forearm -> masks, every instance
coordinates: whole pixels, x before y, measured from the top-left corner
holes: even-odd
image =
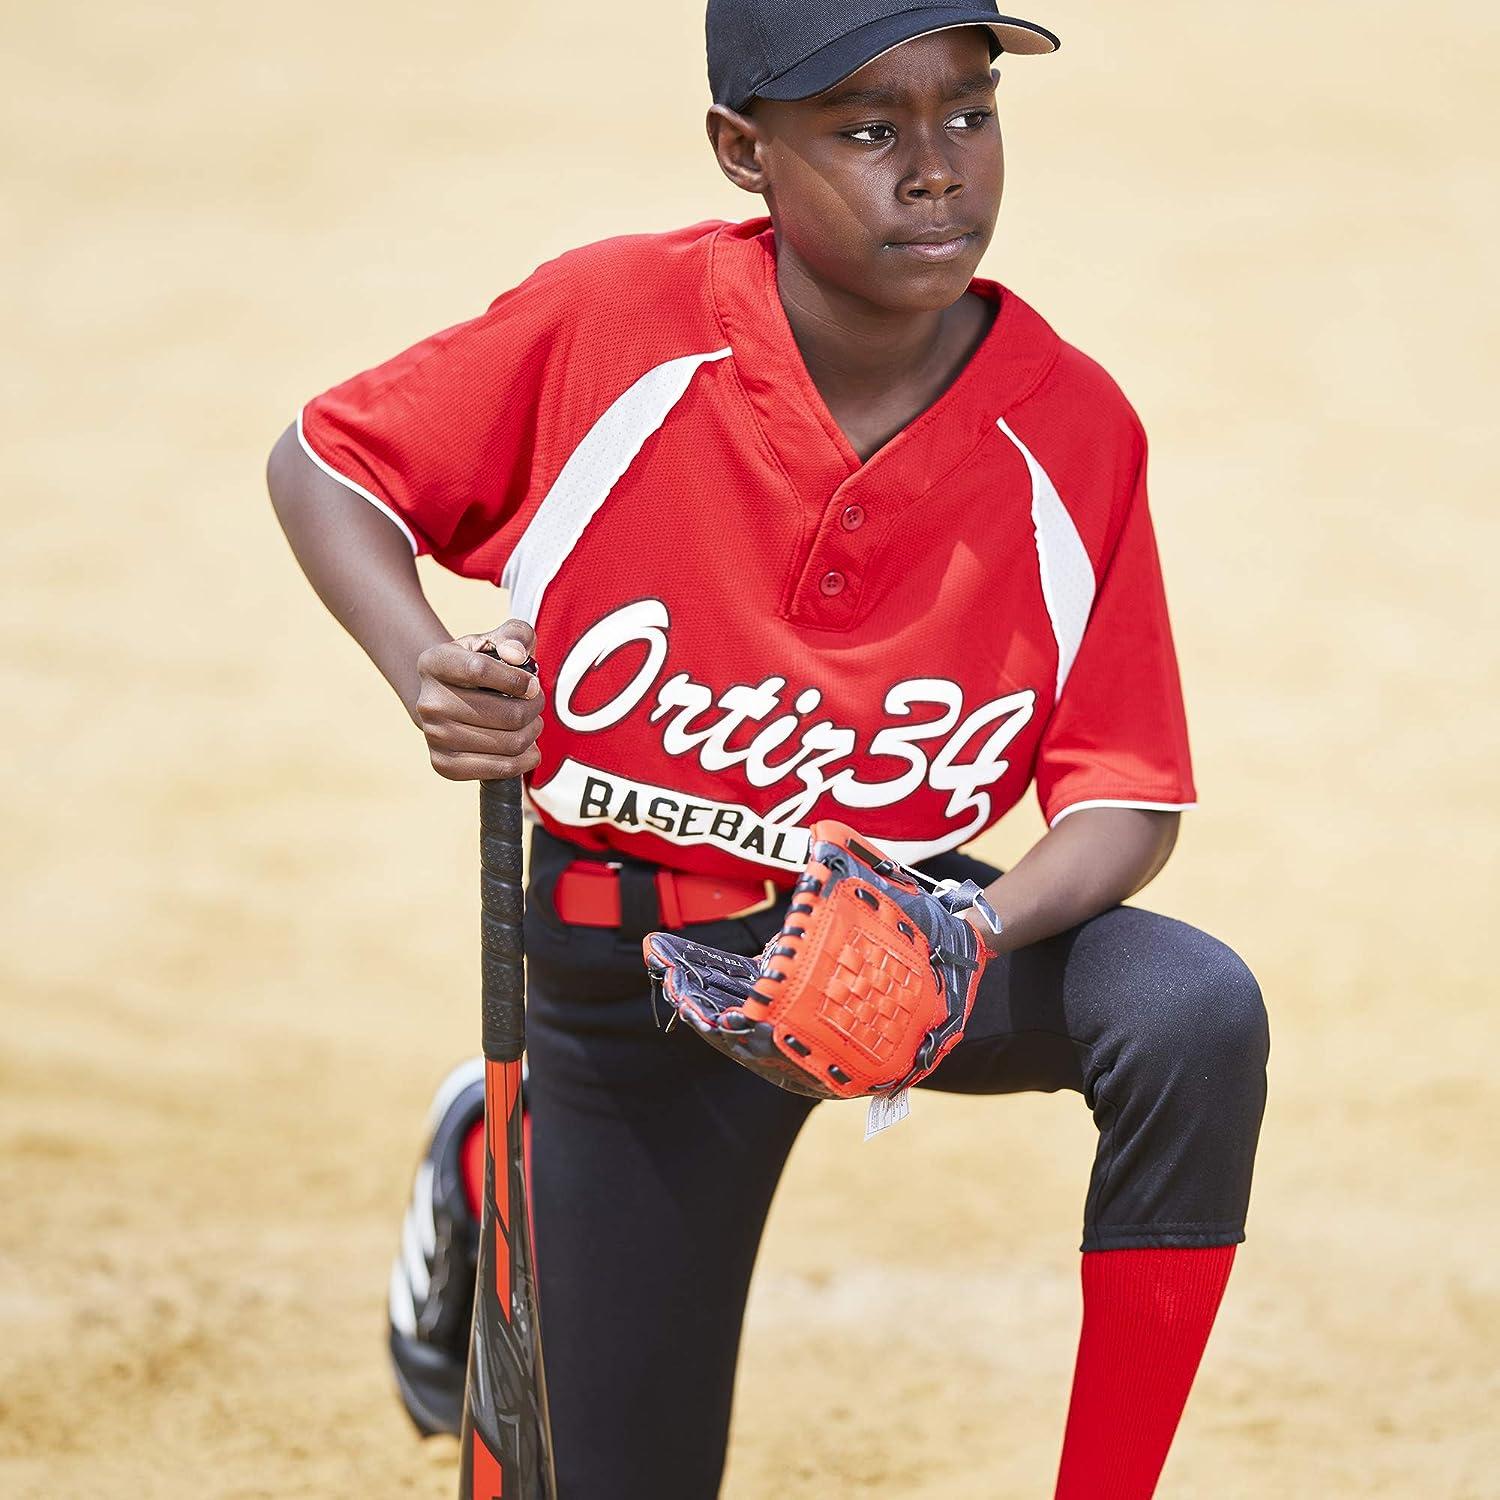
[[[278,518],[299,564],[323,603],[365,651],[392,686],[413,720],[420,684],[417,662],[423,651],[451,636],[425,598],[408,541],[393,523],[370,504],[318,469],[302,451],[294,430],[289,428],[274,447],[267,467],[267,483]]]
[[[1145,886],[1164,865],[1175,844],[1179,814],[1123,808],[1094,808],[1073,813],[1048,832],[1016,865],[988,888],[987,893],[1002,921],[1003,933],[989,945],[995,952],[1009,952],[1064,931],[1121,902]]]

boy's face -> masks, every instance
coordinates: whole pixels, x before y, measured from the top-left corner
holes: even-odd
[[[1002,195],[1005,168],[985,32],[966,26],[915,38],[878,57],[823,94],[801,101],[756,100],[748,117],[717,108],[710,112],[709,128],[722,169],[739,185],[764,196],[775,223],[780,251],[791,250],[817,279],[885,309],[915,312],[949,307],[962,296],[991,238]]]

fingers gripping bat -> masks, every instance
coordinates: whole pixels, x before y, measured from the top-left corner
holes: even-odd
[[[525,997],[523,932],[522,829],[519,777],[480,784],[482,1043],[485,1065],[485,1173],[481,1237],[461,1439],[459,1500],[555,1500],[556,1490],[547,1409],[523,1153],[521,1074],[525,1035]]]

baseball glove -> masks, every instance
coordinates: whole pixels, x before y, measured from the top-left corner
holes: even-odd
[[[824,820],[812,825],[808,862],[794,889],[785,924],[756,959],[702,946],[675,932],[652,932],[642,942],[646,965],[658,994],[713,1046],[785,1089],[812,1097],[839,1098],[899,1091],[929,1074],[963,1034],[988,955],[978,931],[960,914],[973,906],[984,924],[998,934],[1000,922],[974,880],[937,882],[892,860],[838,821]]]

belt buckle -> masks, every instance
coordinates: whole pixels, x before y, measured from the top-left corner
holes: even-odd
[[[764,897],[738,910],[723,914],[723,919],[737,919],[749,916],[768,909],[775,904],[778,893],[774,881],[766,877],[763,882]]]

